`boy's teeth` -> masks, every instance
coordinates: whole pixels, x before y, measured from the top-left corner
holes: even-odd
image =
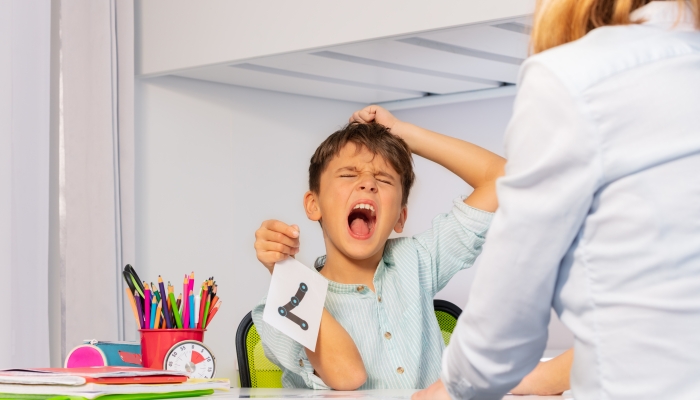
[[[374,213],[375,211],[373,206],[369,204],[364,204],[358,204],[353,208],[356,209],[367,209]]]

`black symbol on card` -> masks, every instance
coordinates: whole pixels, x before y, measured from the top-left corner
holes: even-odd
[[[303,282],[299,284],[299,288],[296,293],[291,299],[290,302],[283,306],[278,308],[279,315],[287,318],[301,327],[302,330],[308,330],[308,323],[290,311],[296,308],[300,303],[308,290],[308,286]]]

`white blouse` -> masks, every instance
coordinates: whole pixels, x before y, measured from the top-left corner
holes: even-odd
[[[537,54],[523,63],[514,114],[506,133],[506,175],[497,182],[500,205],[487,237],[468,304],[444,355],[442,379],[454,399],[496,399],[515,386],[537,363],[545,348],[551,306],[576,337],[571,383],[575,399],[700,399],[700,36],[688,12],[678,21],[678,2],[652,2],[636,11],[633,17],[645,20],[643,24],[599,28],[577,41]]]

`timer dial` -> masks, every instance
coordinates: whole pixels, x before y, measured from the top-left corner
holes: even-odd
[[[163,369],[167,370],[182,371],[187,372],[189,378],[199,378],[210,379],[214,377],[215,371],[215,359],[210,350],[201,342],[194,340],[185,340],[174,345],[165,355]]]

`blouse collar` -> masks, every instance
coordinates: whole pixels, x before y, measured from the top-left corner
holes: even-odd
[[[686,3],[682,6],[676,1],[653,1],[631,13],[631,21],[642,21],[642,24],[655,26],[670,30],[689,31],[695,31],[694,18],[690,4]],[[679,12],[682,12],[679,19]]]

